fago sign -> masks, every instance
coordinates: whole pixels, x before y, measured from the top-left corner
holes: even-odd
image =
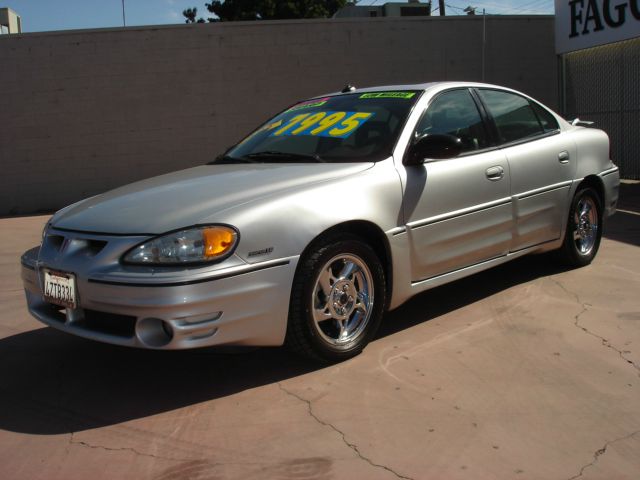
[[[633,38],[640,37],[640,0],[555,0],[555,6],[556,18],[555,22],[556,44],[556,53],[563,53]]]

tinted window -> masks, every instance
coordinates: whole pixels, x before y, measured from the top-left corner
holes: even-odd
[[[501,143],[505,143],[522,139],[544,132],[528,100],[518,95],[507,92],[490,90],[479,90],[478,92],[494,119],[497,127]]]
[[[531,102],[531,106],[532,105],[545,132],[552,131],[559,129],[558,123],[554,116],[547,110],[535,102]]]
[[[416,131],[416,135],[429,134],[447,134],[455,136],[461,139],[463,144],[463,151],[469,151],[481,149],[487,147],[488,143],[484,125],[474,100],[468,90],[456,90],[441,94],[435,98],[428,108],[418,125]]]

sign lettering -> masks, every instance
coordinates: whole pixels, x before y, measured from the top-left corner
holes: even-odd
[[[640,0],[556,0],[556,53],[563,53],[624,40],[640,36]]]

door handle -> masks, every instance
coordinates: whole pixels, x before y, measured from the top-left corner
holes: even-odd
[[[559,162],[565,164],[569,162],[570,156],[569,152],[567,151],[563,151],[558,154],[558,158]]]
[[[504,170],[502,166],[492,166],[486,170],[486,176],[489,180],[494,181],[500,180],[504,175]]]

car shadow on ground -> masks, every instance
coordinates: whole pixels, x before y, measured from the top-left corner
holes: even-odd
[[[309,373],[325,367],[292,355],[284,349],[266,348],[235,350],[205,349],[185,351],[150,351],[113,346],[81,339],[47,327],[0,339],[0,429],[31,434],[46,435],[76,432],[119,423],[185,407]],[[385,317],[378,338],[385,337],[473,303],[512,286],[562,271],[556,264],[547,260],[547,255],[520,259],[497,268],[421,294]]]
[[[561,273],[567,269],[554,260],[553,253],[527,256],[498,267],[425,292],[411,299],[397,309],[387,314],[377,337],[384,337],[476,302],[516,285],[530,281],[540,277]],[[621,202],[617,213],[607,221],[603,234],[605,238],[640,247],[640,184],[621,184]]]
[[[640,183],[622,183],[620,186],[620,198],[618,204],[618,210],[615,215],[608,220],[605,226],[604,233],[605,238],[629,244],[636,246],[640,246]]]
[[[427,291],[414,297],[398,308],[387,314],[379,330],[378,337],[385,337],[485,299],[500,292],[520,284],[532,281],[538,278],[558,274],[569,269],[558,262],[552,254],[542,254],[523,257],[500,266]]]
[[[640,246],[640,212],[626,211],[618,210],[615,215],[606,224],[604,232],[604,237],[608,239],[636,246]]]
[[[324,367],[297,357],[280,348],[262,348],[239,350],[206,349],[168,352],[131,349],[103,344],[78,338],[47,327],[0,339],[0,429],[30,434],[47,435],[71,433],[116,424],[181,408],[314,372]],[[514,286],[565,271],[550,255],[536,255],[521,258],[504,265],[420,294],[386,316],[377,336],[378,340],[482,300]],[[605,237],[630,244],[640,245],[640,220],[638,202],[620,203],[630,213],[618,212],[606,226]],[[634,185],[634,192],[640,190],[640,185]]]

